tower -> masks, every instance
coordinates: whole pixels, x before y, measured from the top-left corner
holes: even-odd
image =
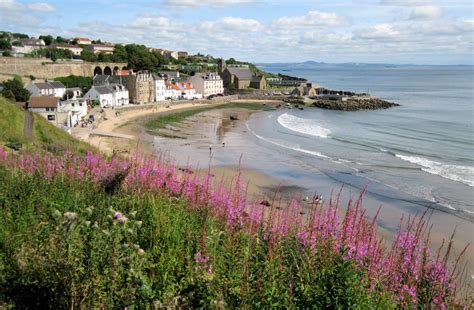
[[[224,59],[222,57],[220,60],[219,58],[218,67],[218,73],[221,74],[226,68],[226,63]]]

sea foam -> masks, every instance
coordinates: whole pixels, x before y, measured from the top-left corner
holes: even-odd
[[[278,117],[279,124],[288,129],[297,132],[318,137],[323,138],[328,138],[331,132],[329,129],[322,127],[317,124],[315,120],[301,118],[285,113]]]
[[[325,159],[329,159],[331,158],[327,156],[318,152],[300,148],[299,145],[291,145],[284,143],[280,141],[276,141],[272,139],[266,138],[257,134],[251,129],[250,128],[248,124],[246,124],[247,129],[255,136],[259,139],[278,146],[283,148],[290,149],[295,151],[312,155]]]
[[[465,184],[469,186],[474,187],[474,167],[469,166],[465,166],[445,164],[438,162],[419,157],[413,156],[408,156],[397,154],[395,156],[405,161],[421,166],[423,171],[433,174]]]

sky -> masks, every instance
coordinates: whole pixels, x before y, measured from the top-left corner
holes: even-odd
[[[474,64],[474,5],[472,0],[252,0],[168,0],[148,1],[144,0],[126,1],[92,0],[74,1],[40,0],[36,1],[18,0],[0,0],[0,30],[26,33],[33,36],[46,35],[69,37],[84,37],[117,43],[137,43],[152,47],[206,54],[260,63],[316,61],[332,63],[352,62],[359,63],[427,64],[445,65],[456,64]]]

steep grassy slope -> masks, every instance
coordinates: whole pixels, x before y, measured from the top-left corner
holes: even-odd
[[[24,119],[25,112],[19,108],[12,102],[0,96],[0,145],[11,143],[21,143],[24,149],[43,149],[54,152],[68,150],[82,153],[91,148],[88,144],[77,140],[64,131],[54,126],[41,116],[36,114],[34,116],[33,137],[29,138],[25,137],[23,133]]]

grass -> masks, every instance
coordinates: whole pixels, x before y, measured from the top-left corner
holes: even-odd
[[[74,139],[71,135],[55,126],[38,114],[34,114],[34,122],[33,135],[32,139],[26,139],[23,134],[24,111],[16,106],[13,102],[0,96],[0,144],[14,143],[18,143],[22,144],[23,148],[35,150],[47,150],[54,152],[69,150],[74,152],[85,153],[85,151],[92,148],[88,144]]]
[[[25,143],[26,141],[23,136],[23,114],[21,110],[12,102],[1,96],[0,97],[0,143]]]
[[[212,110],[219,109],[239,108],[251,110],[270,110],[271,108],[260,103],[229,103],[215,106],[205,107],[198,107],[191,109],[183,111],[178,112],[174,112],[167,114],[162,114],[146,122],[145,126],[150,130],[159,129],[165,128],[167,125],[179,123],[192,116],[200,113]]]
[[[263,206],[246,201],[245,186],[237,175],[231,188],[209,187],[211,175],[201,179],[195,175],[179,173],[172,165],[149,159],[105,159],[96,154],[76,155],[67,152],[61,156],[34,153],[10,154],[0,148],[0,307],[55,309],[84,308],[88,309],[213,308],[301,308],[333,309],[460,308],[456,300],[455,269],[447,266],[451,242],[445,255],[439,251],[432,256],[428,250],[429,234],[424,240],[423,233],[427,228],[425,221],[409,220],[402,228],[390,250],[385,252],[376,236],[375,220],[367,219],[359,200],[349,205],[345,217],[339,221],[337,206],[330,201],[325,207],[313,203],[306,225],[302,220],[300,204],[296,201],[281,209],[274,203],[268,210],[268,217],[263,217]]]
[[[356,270],[352,262],[343,260],[342,256],[328,257],[322,253],[305,260],[297,241],[292,238],[274,248],[262,236],[259,243],[253,243],[245,233],[226,229],[225,224],[209,215],[205,208],[189,209],[189,201],[180,197],[173,197],[164,192],[139,195],[135,192],[122,190],[108,195],[89,179],[81,181],[59,176],[48,179],[40,174],[26,175],[0,167],[0,203],[3,207],[0,222],[0,260],[2,267],[0,302],[19,308],[49,308],[62,309],[81,308],[96,309],[101,307],[142,309],[151,307],[210,308],[313,307],[339,306],[345,308],[352,306],[368,307],[375,303],[390,309],[390,295],[382,292],[368,293],[368,284],[364,272]]]

